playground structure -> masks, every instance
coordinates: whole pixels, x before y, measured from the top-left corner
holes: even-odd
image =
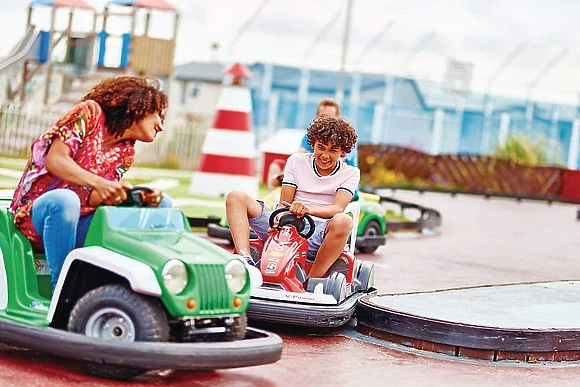
[[[0,102],[10,102],[18,100],[22,103],[32,101],[49,105],[58,101],[86,79],[98,79],[101,72],[110,77],[110,72],[157,76],[163,80],[167,90],[173,73],[173,62],[179,19],[179,12],[174,6],[163,0],[109,0],[101,13],[85,0],[36,0],[29,3],[25,35],[6,58],[0,60],[0,77],[8,77],[8,93],[4,96],[0,96]],[[166,39],[152,36],[152,23],[153,11],[170,12],[173,16],[174,22],[170,37]],[[74,22],[80,18],[79,12],[92,12],[92,21],[87,29],[73,28]],[[113,18],[130,20],[124,33],[111,32]],[[49,7],[50,16],[48,26],[41,26],[45,18],[35,17],[41,7]],[[64,12],[69,12],[67,21],[62,27],[57,18]],[[113,46],[115,39],[122,41],[116,52]],[[110,58],[120,58],[117,64]],[[116,28],[124,23],[115,23]],[[142,31],[137,30],[141,25]]]

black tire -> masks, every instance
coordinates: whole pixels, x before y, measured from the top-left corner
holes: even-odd
[[[66,328],[70,331],[105,340],[120,341],[138,341],[161,342],[168,341],[169,335],[169,325],[165,314],[159,302],[155,299],[139,295],[122,285],[118,284],[101,286],[90,291],[80,298],[73,308]],[[139,368],[95,363],[85,363],[84,367],[88,373],[94,376],[118,380],[126,380],[138,376],[148,370]]]
[[[375,220],[370,220],[366,227],[364,231],[363,236],[367,237],[368,236],[379,236],[381,235],[381,231],[380,224]],[[370,253],[368,254],[375,252],[378,248],[380,246],[364,246],[357,249],[362,253]]]
[[[332,295],[336,299],[338,303],[342,302],[346,297],[347,290],[346,289],[346,277],[341,273],[335,272],[325,279],[324,290],[323,289],[324,294]]]
[[[225,341],[232,341],[241,340],[245,338],[247,329],[247,316],[244,312],[236,319],[231,331],[225,334]]]
[[[366,291],[370,288],[374,286],[374,264],[370,262],[364,261],[357,261],[355,268],[355,279],[360,285],[354,290],[359,291]]]

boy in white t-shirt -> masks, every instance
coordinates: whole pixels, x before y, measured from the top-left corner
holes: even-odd
[[[341,117],[324,116],[315,119],[308,129],[308,143],[314,148],[314,153],[296,153],[290,156],[286,165],[278,207],[283,206],[290,207],[290,212],[298,216],[308,214],[314,217],[316,225],[316,231],[309,239],[308,257],[315,260],[307,278],[316,278],[323,277],[342,251],[348,239],[353,220],[344,210],[351,200],[360,180],[360,170],[347,164],[340,159],[350,151],[356,143],[357,137],[353,124]],[[226,215],[236,251],[246,258],[249,264],[253,263],[249,253],[249,228],[252,228],[262,241],[268,237],[268,221],[271,211],[260,201],[256,200],[243,191],[234,190],[229,193],[226,199]]]

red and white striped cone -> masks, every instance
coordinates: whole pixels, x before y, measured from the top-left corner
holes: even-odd
[[[251,76],[251,72],[241,64],[237,63],[223,73],[233,76],[232,85],[222,86],[212,127],[207,131],[202,150],[202,155],[197,169],[194,173],[189,189],[190,193],[213,197],[223,196],[234,189],[240,189],[254,197],[258,197],[258,180],[256,168],[256,161],[255,136],[252,130],[252,108],[250,92],[247,87],[242,86],[243,78]]]

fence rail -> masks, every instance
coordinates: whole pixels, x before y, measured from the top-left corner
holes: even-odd
[[[386,186],[442,191],[552,200],[580,203],[579,171],[555,167],[538,167],[526,166],[510,161],[483,156],[439,155],[435,156],[405,148],[386,145],[360,145],[359,150],[359,164],[362,175],[368,185],[375,186]],[[386,171],[391,171],[400,175],[399,181],[394,180],[389,184],[383,184],[380,176],[375,176]]]

